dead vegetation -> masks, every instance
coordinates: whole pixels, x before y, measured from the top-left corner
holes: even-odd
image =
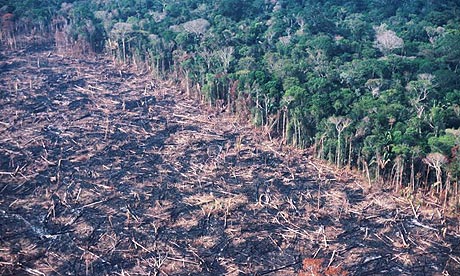
[[[460,271],[460,232],[458,219],[443,213],[443,208],[425,198],[423,202],[393,195],[378,187],[371,186],[349,171],[338,171],[313,159],[307,152],[283,147],[277,143],[264,140],[261,133],[236,118],[211,110],[167,84],[152,80],[147,73],[132,71],[129,66],[116,65],[101,57],[82,59],[58,55],[51,49],[37,51],[25,50],[1,54],[0,65],[0,244],[0,275],[318,275],[446,275],[458,275]]]

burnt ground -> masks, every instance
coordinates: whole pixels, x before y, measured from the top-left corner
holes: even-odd
[[[325,266],[344,268],[351,275],[460,275],[460,234],[457,217],[447,216],[435,202],[415,200],[411,206],[409,199],[369,185],[352,172],[333,168],[312,158],[308,152],[280,147],[278,143],[264,140],[260,132],[228,115],[216,112],[170,86],[128,66],[116,65],[104,57],[84,58],[69,57],[56,53],[51,49],[2,52],[0,63],[0,275],[295,275],[301,271],[302,260],[320,259]],[[311,274],[307,265],[304,272]]]

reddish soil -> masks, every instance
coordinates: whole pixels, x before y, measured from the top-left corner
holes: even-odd
[[[116,65],[104,57],[76,58],[55,53],[51,47],[0,53],[0,275],[295,275],[301,272],[306,276],[327,271],[347,271],[349,275],[460,275],[460,234],[458,217],[446,215],[438,204],[427,199],[413,200],[367,184],[352,172],[336,169],[314,159],[308,152],[280,146],[276,141],[266,141],[260,132],[227,114],[217,112],[188,97],[175,88],[129,66]]]

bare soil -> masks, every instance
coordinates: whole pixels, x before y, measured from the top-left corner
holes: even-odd
[[[295,275],[302,271],[302,260],[320,260],[323,267],[340,267],[351,275],[460,275],[460,234],[458,217],[448,216],[438,204],[426,197],[410,201],[408,196],[396,195],[377,185],[370,185],[353,172],[334,168],[313,158],[308,152],[280,146],[278,141],[268,141],[260,131],[225,113],[219,112],[189,97],[173,86],[153,79],[149,74],[129,66],[116,64],[104,57],[70,57],[45,47],[40,49],[33,48],[0,53],[0,275]],[[304,265],[303,272],[309,273],[309,267]]]

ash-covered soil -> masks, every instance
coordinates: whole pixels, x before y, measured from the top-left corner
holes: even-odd
[[[266,140],[261,132],[225,113],[218,112],[188,97],[177,89],[129,66],[118,65],[103,57],[85,58],[68,57],[45,48],[0,53],[0,275],[295,275],[302,271],[302,261],[321,260],[324,271],[328,266],[351,275],[460,275],[460,235],[458,218],[445,214],[440,206],[426,198],[410,202],[409,198],[393,194],[363,181],[353,172],[335,169],[314,159],[308,152],[280,146],[279,142]],[[310,273],[314,268],[304,265],[303,272]]]

